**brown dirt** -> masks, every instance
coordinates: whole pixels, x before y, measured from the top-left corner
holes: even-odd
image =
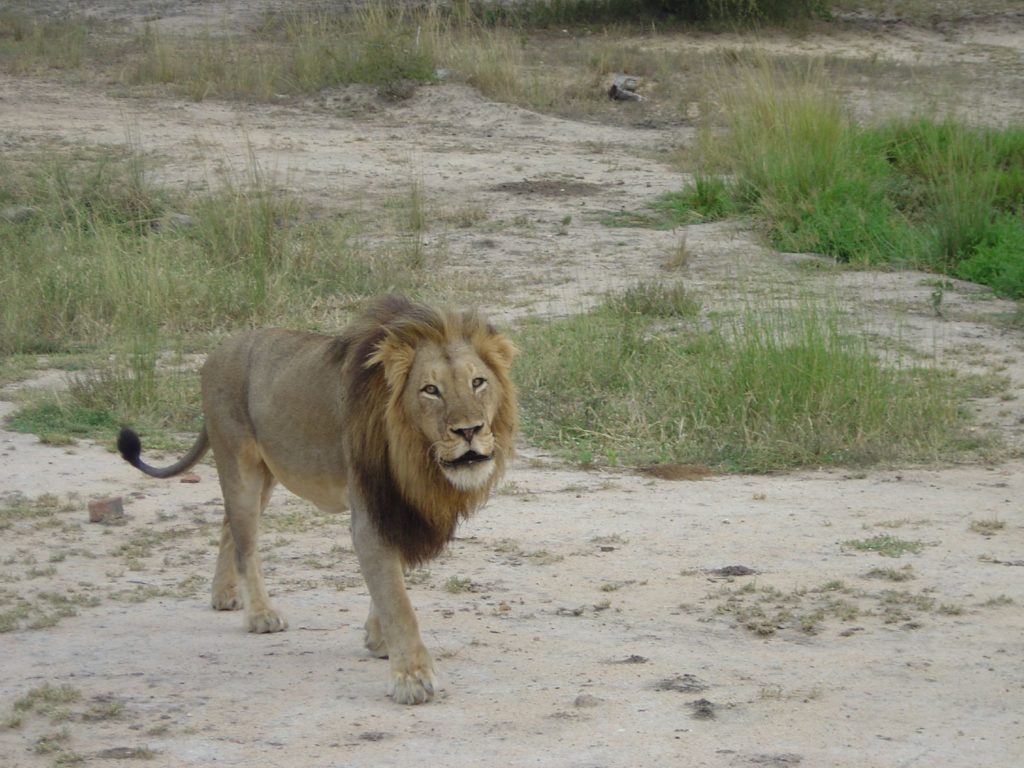
[[[58,508],[15,523],[0,536],[0,600],[24,607],[23,623],[54,624],[0,634],[0,718],[41,685],[72,685],[80,700],[23,714],[18,727],[0,727],[2,765],[43,767],[69,751],[100,767],[148,756],[152,765],[386,766],[409,760],[468,766],[775,766],[1015,768],[1024,754],[1024,590],[1024,461],[954,467],[801,472],[774,476],[707,476],[680,470],[677,481],[624,472],[576,470],[527,447],[503,490],[464,529],[445,557],[409,577],[426,641],[436,656],[445,688],[430,706],[400,708],[384,697],[386,666],[362,652],[361,627],[367,605],[344,519],[321,516],[283,492],[270,504],[263,541],[268,584],[292,628],[282,635],[248,636],[237,615],[211,612],[206,599],[221,508],[214,468],[202,464],[196,484],[145,480],[101,445],[50,448],[33,437],[0,430],[0,495],[57,496]],[[0,144],[7,152],[60,143],[121,144],[127,131],[167,163],[167,181],[195,184],[222,163],[244,170],[250,153],[283,184],[328,205],[361,200],[368,208],[417,179],[446,212],[475,207],[506,225],[483,234],[472,226],[428,233],[447,245],[447,269],[487,284],[498,321],[579,311],[605,290],[656,278],[685,233],[611,229],[598,222],[606,210],[631,210],[680,184],[680,175],[653,159],[661,149],[692,138],[687,127],[642,129],[567,121],[489,102],[461,85],[421,88],[405,103],[382,102],[365,89],[342,89],[302,103],[268,106],[126,98],[50,80],[0,77]],[[1010,446],[1023,446],[1024,335],[1005,321],[1014,307],[959,281],[944,291],[941,316],[932,311],[933,279],[913,272],[890,274],[807,269],[814,257],[775,254],[739,225],[728,223],[687,227],[688,262],[677,274],[708,303],[754,289],[783,294],[795,284],[831,296],[870,317],[876,328],[958,367],[1009,377],[1006,393],[974,404],[983,427],[1000,431]],[[876,64],[944,55],[976,80],[982,121],[1002,123],[1024,115],[1024,91],[1003,90],[997,64],[1024,51],[1024,22],[1000,17],[949,31],[898,24],[846,29],[841,35],[773,36],[769,43],[797,53],[814,49]],[[249,11],[247,3],[151,3],[166,23],[199,24],[216,10]],[[857,550],[848,543],[886,534],[924,546],[897,559]],[[114,494],[125,498],[124,525],[88,524],[87,501]],[[137,4],[91,3],[96,13],[115,18]],[[61,597],[77,599],[76,614],[55,620]]]

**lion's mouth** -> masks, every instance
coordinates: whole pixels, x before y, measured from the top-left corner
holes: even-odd
[[[473,450],[470,450],[453,460],[442,460],[441,465],[449,469],[471,466],[492,460],[493,456],[479,453]]]

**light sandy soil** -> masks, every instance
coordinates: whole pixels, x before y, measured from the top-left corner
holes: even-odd
[[[394,706],[385,696],[386,663],[365,656],[361,629],[367,604],[344,518],[325,517],[282,491],[271,501],[263,537],[268,585],[292,627],[278,636],[249,636],[237,614],[214,613],[206,602],[222,508],[213,465],[201,465],[198,484],[145,480],[101,445],[45,446],[33,437],[0,430],[0,492],[6,503],[53,494],[58,504],[1,531],[0,596],[24,607],[23,628],[0,635],[0,718],[31,690],[68,684],[82,696],[51,713],[27,711],[18,727],[0,727],[0,766],[44,766],[71,752],[100,767],[147,756],[152,765],[389,766],[411,761],[462,766],[938,766],[1014,768],[1024,761],[1024,462],[1015,458],[992,465],[815,472],[670,483],[626,472],[580,472],[527,447],[500,493],[468,523],[444,557],[409,578],[426,641],[436,656],[445,689],[422,708]],[[960,282],[944,290],[941,317],[932,310],[933,279],[923,275],[807,270],[808,256],[774,254],[736,224],[701,225],[674,232],[609,229],[598,222],[599,212],[633,208],[682,182],[656,155],[692,137],[688,126],[643,129],[571,122],[489,102],[460,85],[421,88],[406,102],[386,103],[359,88],[272,107],[127,98],[58,82],[0,77],[0,147],[9,152],[61,143],[121,143],[127,134],[167,162],[166,180],[196,185],[222,163],[244,170],[250,153],[282,184],[329,206],[374,205],[418,180],[447,215],[474,208],[506,226],[430,229],[448,254],[444,269],[487,285],[499,321],[577,311],[608,289],[666,275],[663,266],[684,236],[692,258],[676,274],[708,304],[754,289],[785,295],[799,285],[856,309],[876,328],[954,367],[1008,377],[1005,392],[976,404],[980,428],[998,430],[1010,446],[1023,447],[1024,334],[1006,322],[1014,307]],[[1010,122],[1024,114],[1024,90],[1000,90],[1000,61],[1024,65],[1024,20],[1008,15],[952,31],[875,24],[835,35],[771,40],[772,45],[900,64],[939,52],[961,67],[977,66],[989,122]],[[127,521],[119,526],[88,524],[86,500],[112,494],[125,497]],[[848,543],[887,534],[922,547],[897,559],[857,550]],[[209,3],[153,3],[183,26],[210,17]],[[54,752],[40,754],[40,738],[64,730]],[[91,4],[113,16],[124,4]],[[55,619],[69,600],[77,615]],[[723,35],[716,44],[749,44]],[[35,384],[61,385],[57,374]]]

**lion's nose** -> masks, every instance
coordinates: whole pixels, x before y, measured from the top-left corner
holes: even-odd
[[[459,435],[465,439],[467,443],[471,443],[475,436],[479,432],[483,425],[479,425],[464,427],[454,427],[450,429],[452,433]]]

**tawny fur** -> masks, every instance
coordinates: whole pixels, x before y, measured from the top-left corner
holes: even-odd
[[[143,462],[137,436],[125,429],[118,442],[125,459],[147,474],[165,478],[189,469],[212,446],[225,501],[225,517],[211,602],[218,609],[245,607],[249,631],[272,632],[286,628],[285,622],[271,606],[263,583],[256,544],[259,518],[277,481],[323,509],[338,511],[352,506],[354,542],[372,599],[365,643],[374,653],[391,657],[393,697],[403,703],[419,703],[433,696],[433,664],[419,636],[416,620],[401,580],[402,567],[435,557],[452,537],[459,521],[483,505],[513,455],[517,420],[516,392],[508,373],[515,351],[511,343],[473,312],[441,311],[393,295],[372,303],[339,337],[278,330],[254,330],[229,339],[210,355],[202,371],[204,427],[187,456],[170,467],[156,468]]]

